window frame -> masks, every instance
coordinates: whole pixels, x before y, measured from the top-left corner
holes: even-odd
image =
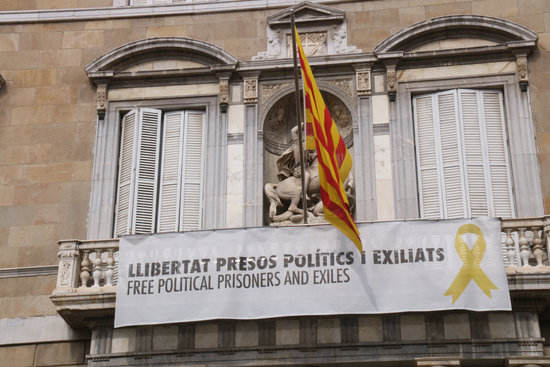
[[[512,199],[516,217],[531,217],[540,216],[544,213],[539,171],[534,135],[534,128],[531,118],[528,92],[521,92],[516,74],[492,75],[442,79],[401,81],[397,85],[396,101],[390,104],[390,129],[394,183],[395,211],[396,218],[420,218],[420,207],[418,188],[412,96],[452,89],[493,89],[502,90],[509,163],[512,186]]]
[[[470,174],[468,170],[469,165],[474,164],[469,161],[466,145],[465,118],[462,102],[465,94],[475,93],[477,113],[479,119],[477,127],[480,132],[480,156],[481,160],[477,165],[481,164],[483,170],[484,196],[488,216],[495,216],[495,206],[493,191],[491,168],[496,163],[491,163],[488,142],[485,132],[487,128],[484,99],[484,93],[497,94],[498,98],[499,110],[501,114],[499,124],[502,132],[499,136],[503,145],[503,152],[504,166],[506,170],[506,181],[511,217],[515,217],[515,210],[514,201],[506,127],[507,123],[503,103],[503,92],[499,89],[475,89],[457,88],[423,94],[412,95],[413,114],[415,134],[415,145],[417,168],[418,192],[420,216],[426,218],[425,208],[423,204],[422,169],[430,169],[421,167],[421,155],[419,129],[419,119],[418,104],[419,99],[430,98],[435,146],[434,145],[435,169],[438,176],[437,189],[439,200],[439,214],[437,218],[454,218],[449,216],[449,212],[444,171],[446,166],[443,160],[443,137],[440,130],[441,118],[441,111],[439,105],[440,96],[451,96],[453,101],[455,125],[457,140],[457,157],[456,161],[460,174],[463,217],[472,217],[472,202],[470,186]]]
[[[164,112],[182,110],[205,110],[204,155],[205,166],[203,173],[203,192],[211,194],[203,196],[202,229],[210,229],[223,227],[225,222],[226,209],[221,200],[215,200],[223,195],[223,189],[226,183],[226,168],[223,164],[226,154],[226,142],[223,138],[227,129],[225,120],[220,118],[218,96],[190,96],[186,97],[113,101],[109,101],[104,119],[97,122],[96,137],[96,143],[94,149],[94,166],[93,170],[87,239],[114,238],[116,202],[117,198],[122,115],[137,107],[145,107],[159,109]]]

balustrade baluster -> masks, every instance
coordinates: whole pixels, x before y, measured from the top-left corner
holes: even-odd
[[[514,240],[512,236],[512,230],[511,228],[507,228],[506,230],[505,228],[506,235],[505,244],[506,250],[506,254],[509,264],[510,267],[515,267],[517,263],[516,256],[516,251],[515,244]]]
[[[109,249],[108,252],[108,257],[106,263],[106,270],[105,275],[106,281],[105,285],[108,286],[112,286],[112,281],[114,272],[115,262],[113,254],[113,249]]]
[[[533,233],[532,244],[533,242],[533,253],[535,258],[537,262],[537,267],[539,268],[543,267],[543,257],[544,253],[542,247],[542,239],[539,235],[539,232],[540,228],[538,227],[532,227],[531,229]]]
[[[83,258],[81,264],[81,274],[80,272],[81,285],[82,289],[87,287],[87,283],[90,277],[90,267],[91,263],[89,257],[89,250],[84,250],[83,253]]]
[[[525,232],[526,232],[526,228],[518,228],[519,238],[518,242],[520,247],[520,255],[522,262],[522,266],[525,267],[529,267],[529,259],[531,255],[531,250],[529,246],[529,241],[526,237]]]
[[[93,267],[93,275],[94,283],[92,287],[99,287],[102,273],[102,258],[101,260],[102,250],[100,249],[96,249],[96,256],[94,260]]]

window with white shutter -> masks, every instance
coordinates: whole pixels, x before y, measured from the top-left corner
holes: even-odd
[[[144,108],[129,111],[122,119],[122,123],[117,204],[115,226],[115,234],[119,236],[127,234],[139,234],[199,229],[201,225],[202,199],[204,115],[204,111],[179,111],[163,113],[159,110]]]
[[[500,91],[460,89],[413,97],[413,102],[415,125],[419,196],[421,216],[425,218],[455,218],[485,216],[512,217],[514,213],[504,122],[502,95]]]

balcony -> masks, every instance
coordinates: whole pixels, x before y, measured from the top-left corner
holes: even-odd
[[[110,317],[114,316],[116,286],[118,275],[118,239],[107,240],[59,240],[59,268],[56,288],[51,295],[51,299],[60,315],[74,328],[86,326],[89,320],[100,317]],[[501,221],[502,243],[502,251],[512,297],[517,296],[532,296],[536,293],[540,297],[540,290],[550,290],[550,264],[549,260],[550,246],[550,216],[538,218],[508,219]]]

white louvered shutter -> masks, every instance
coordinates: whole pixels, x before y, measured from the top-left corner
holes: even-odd
[[[202,181],[203,169],[204,121],[205,113],[201,111],[186,111],[185,115],[183,156],[184,162],[182,184],[182,196],[181,217],[180,222],[182,231],[201,229],[202,205]]]
[[[434,112],[435,96],[429,95],[427,96],[415,97],[413,101],[415,113],[416,142],[417,148],[418,173],[420,201],[421,217],[426,218],[438,218],[442,217],[442,210],[440,198],[440,189],[438,169],[438,161],[436,149],[436,142]]]
[[[459,93],[461,111],[464,145],[465,162],[467,175],[467,182],[470,210],[471,216],[477,217],[489,215],[486,171],[484,147],[484,135],[482,126],[480,122],[480,104],[478,91],[460,90]]]
[[[488,216],[511,217],[514,213],[504,125],[504,116],[502,102],[502,93],[498,91],[456,90],[414,97],[417,154],[421,213],[422,218],[454,218]]]
[[[441,196],[443,201],[444,213],[443,218],[463,218],[467,216],[466,202],[463,176],[461,136],[458,119],[456,91],[450,91],[448,92],[442,92],[437,94],[437,101],[438,105],[437,112],[438,117],[436,130],[439,134],[439,147],[441,154],[440,176],[443,182]]]
[[[159,196],[159,210],[157,232],[165,232],[178,231],[179,219],[180,199],[183,158],[182,153],[184,137],[184,112],[171,112],[165,114],[164,119],[163,144]]]
[[[508,160],[508,156],[504,124],[504,118],[502,98],[502,93],[497,91],[484,91],[479,93],[481,94],[483,103],[483,119],[487,150],[487,159],[489,178],[489,184],[493,211],[490,215],[507,218],[512,217],[514,213]]]
[[[119,165],[119,175],[116,213],[115,224],[115,233],[116,237],[123,235],[130,234],[130,230],[132,222],[133,200],[133,192],[134,170],[136,161],[137,149],[137,126],[138,110],[132,110],[122,118],[121,143]]]
[[[134,203],[134,224],[132,233],[139,234],[154,233],[154,222],[156,209],[158,166],[161,110],[141,108],[139,111],[140,120],[138,142],[138,152],[136,165]]]

